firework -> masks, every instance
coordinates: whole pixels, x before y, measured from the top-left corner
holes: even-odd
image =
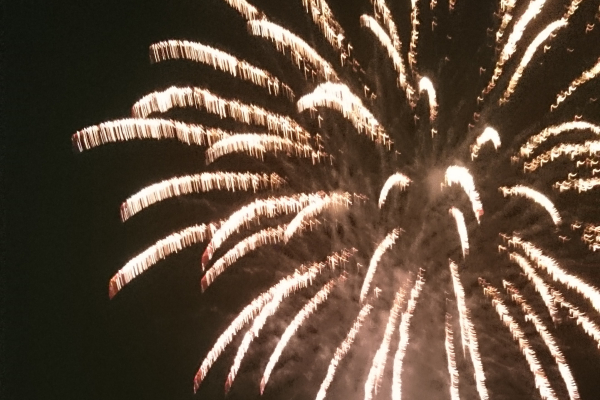
[[[460,400],[459,391],[459,373],[457,368],[455,352],[454,347],[454,340],[450,314],[446,313],[445,336],[445,347],[447,356],[448,368],[451,380],[450,388],[451,400]]]
[[[501,146],[501,140],[498,131],[490,127],[486,127],[482,134],[478,136],[475,142],[471,147],[471,157],[473,160],[477,158],[480,150],[483,145],[489,142],[491,142],[496,150]]]

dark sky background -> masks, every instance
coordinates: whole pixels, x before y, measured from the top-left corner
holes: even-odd
[[[0,359],[0,399],[192,399],[192,380],[200,361],[235,312],[255,296],[260,289],[238,290],[238,286],[264,289],[277,275],[258,272],[267,256],[252,258],[244,265],[253,274],[231,277],[222,283],[223,290],[200,295],[198,265],[203,246],[196,246],[164,261],[109,302],[107,291],[108,280],[128,259],[158,239],[191,224],[212,221],[218,203],[242,204],[243,196],[215,195],[165,203],[122,225],[117,210],[122,200],[146,184],[177,175],[203,170],[202,151],[172,143],[128,143],[76,154],[69,139],[78,129],[112,119],[127,117],[132,104],[146,93],[175,84],[207,84],[231,96],[242,91],[248,100],[262,99],[261,91],[188,63],[149,64],[148,46],[156,41],[174,38],[200,41],[240,55],[296,82],[301,76],[268,47],[247,39],[243,21],[220,0],[151,0],[19,1],[3,3],[2,65],[2,241],[2,351]],[[464,1],[459,20],[439,28],[455,35],[452,43],[435,41],[444,35],[423,35],[422,41],[433,44],[422,49],[424,70],[440,77],[441,106],[453,109],[440,122],[445,142],[422,159],[418,150],[428,145],[412,138],[398,139],[411,157],[444,166],[455,149],[465,160],[464,132],[483,78],[474,77],[493,51],[486,47],[485,29],[494,23],[490,1]],[[539,73],[525,84],[517,107],[493,115],[487,108],[483,113],[516,138],[561,119],[543,114],[553,94],[600,55],[597,27],[595,35],[578,41],[574,55],[556,51],[548,56],[551,73]],[[571,325],[559,331],[584,399],[594,399],[600,388],[600,356],[591,341]],[[309,398],[321,381],[329,361],[291,358],[291,365],[264,398]],[[335,305],[344,304],[344,293],[338,293],[330,307],[340,324],[319,316],[328,339],[321,344],[310,336],[300,349],[330,357],[350,326],[357,304],[335,313]],[[497,360],[485,364],[499,371],[493,381],[497,388],[502,376],[512,378],[497,398],[530,398],[533,386],[524,362],[512,370]],[[259,2],[275,20],[318,40],[301,11],[301,1],[263,1]],[[358,15],[371,10],[367,0],[350,4],[332,0],[332,6],[351,36],[359,37]],[[231,398],[258,398],[255,385],[243,380],[243,373],[256,379],[255,362],[263,366],[270,352],[257,350],[241,371],[239,386]],[[197,398],[220,398],[222,382],[236,350],[228,350],[217,365]],[[392,94],[379,110],[388,126],[408,128],[412,119]],[[359,55],[375,57],[367,66],[388,78],[392,73],[378,64],[381,54],[372,49],[372,40],[354,40]],[[443,362],[430,382],[410,371],[409,378],[447,393]],[[480,169],[484,188],[498,186],[498,163]],[[503,329],[489,305],[473,317],[490,324],[490,332]],[[598,115],[598,106],[565,108],[568,118],[581,111],[591,118]],[[541,17],[536,23],[548,22],[561,13],[561,1],[549,1],[552,17]],[[362,382],[349,384],[346,391],[340,386],[352,380],[350,371],[338,386],[339,393],[351,393],[354,384],[362,397]],[[499,357],[518,357],[518,351],[507,335],[494,344],[515,347]],[[364,162],[355,173],[367,176],[381,166]],[[600,277],[592,268],[576,270],[598,285]],[[598,2],[590,1],[581,20],[591,20]],[[426,371],[428,352],[410,356]],[[597,200],[579,210],[593,219]],[[439,60],[450,53],[453,65],[444,69]],[[487,238],[496,239],[494,231],[473,244],[485,248]],[[560,205],[573,208],[575,197],[562,197]],[[580,245],[560,252],[572,256],[583,249]],[[408,6],[393,6],[395,12],[406,17]],[[597,265],[597,258],[585,257],[584,267]],[[380,187],[381,177],[365,180],[374,187]],[[370,80],[373,87],[385,88],[386,81]],[[423,316],[414,326],[435,324]],[[281,333],[282,325],[274,324],[270,332]],[[287,314],[292,315],[298,304],[291,304]],[[365,348],[375,346],[363,338]],[[503,183],[517,181],[509,176]],[[427,251],[435,252],[433,241]],[[295,265],[283,267],[288,273]],[[409,32],[406,24],[400,34]]]

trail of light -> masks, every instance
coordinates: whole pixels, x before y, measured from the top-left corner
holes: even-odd
[[[412,181],[405,175],[401,173],[396,173],[390,176],[384,185],[381,191],[379,199],[379,208],[382,208],[384,204],[391,189],[396,186],[399,186],[401,190],[405,189],[409,186]]]
[[[252,35],[257,36],[271,40],[275,45],[278,51],[283,52],[286,48],[291,52],[294,63],[299,67],[304,66],[308,63],[314,67],[313,71],[322,79],[329,81],[338,81],[339,79],[331,64],[322,57],[302,39],[281,26],[263,19],[261,20],[252,20],[248,22],[249,31]]]
[[[554,322],[558,322],[558,313],[551,290],[551,289],[536,272],[529,262],[522,256],[516,253],[510,253],[509,255],[510,259],[519,265],[527,277],[533,284],[535,289],[541,296]]]
[[[460,276],[458,270],[458,265],[450,260],[450,268],[453,282],[454,290],[457,301],[457,306],[459,313],[463,351],[465,353],[465,347],[468,347],[471,359],[475,372],[475,379],[478,392],[481,400],[487,400],[489,397],[485,381],[486,379],[479,350],[475,328],[470,318],[470,313],[466,304],[464,288],[460,280]]]
[[[387,5],[385,0],[370,0],[374,7],[375,12],[379,19],[381,19],[386,29],[391,41],[393,46],[397,51],[399,53],[401,53],[402,45],[398,34],[398,30],[393,18],[392,14],[390,10]]]
[[[245,0],[222,0],[225,2],[238,12],[247,20],[251,20],[255,19],[264,18],[264,14]]]
[[[318,306],[325,302],[328,296],[336,283],[336,279],[332,279],[315,295],[295,317],[294,319],[286,329],[272,354],[266,367],[260,384],[260,391],[262,396],[271,374],[283,351],[293,336],[311,314],[312,314],[317,310]]]
[[[319,263],[315,263],[300,267],[295,273],[284,278],[268,290],[257,297],[247,306],[242,311],[219,337],[203,361],[194,379],[194,391],[196,392],[212,366],[230,343],[235,335],[248,323],[256,317],[266,304],[267,304],[277,295],[281,293],[290,293],[306,287],[311,284],[316,277],[320,274],[323,269],[327,267],[333,269],[342,263],[347,262],[352,253],[346,250],[339,253],[334,253],[328,257],[325,262]]]
[[[325,38],[335,50],[344,54],[345,54],[343,43],[345,36],[344,30],[334,16],[329,6],[325,0],[302,0],[304,6],[308,12],[310,12],[314,24],[317,25]]]
[[[475,186],[474,179],[467,168],[456,166],[451,166],[446,169],[445,180],[447,185],[457,184],[461,186],[469,198],[472,204],[472,208],[478,222],[480,224],[480,218],[484,213],[483,207],[480,198],[479,194]]]
[[[378,246],[374,252],[369,265],[363,284],[361,291],[360,298],[361,302],[364,302],[369,291],[371,283],[374,277],[379,263],[384,253],[392,247],[395,243],[397,238],[399,237],[400,231],[399,229],[395,229],[386,236],[384,240],[380,242]]]
[[[297,107],[300,112],[318,107],[325,107],[333,109],[341,113],[345,118],[349,120],[358,131],[367,135],[375,142],[384,145],[391,146],[391,140],[381,125],[368,109],[363,105],[361,99],[354,95],[346,85],[335,83],[327,82],[319,85],[312,93],[302,96],[297,103]]]
[[[541,167],[545,164],[552,161],[561,156],[566,155],[572,160],[579,156],[586,155],[593,157],[600,155],[600,141],[587,141],[582,144],[572,143],[562,143],[534,158],[529,162],[524,162],[524,171],[531,172]]]
[[[396,328],[398,318],[405,299],[406,293],[402,287],[396,294],[384,333],[384,336],[379,348],[374,358],[365,386],[365,400],[371,400],[377,393],[381,385],[382,378],[384,373],[392,337]]]
[[[227,239],[234,233],[239,231],[242,226],[247,225],[261,217],[273,218],[283,214],[290,214],[299,212],[309,205],[320,201],[328,195],[323,192],[308,194],[300,194],[292,196],[282,196],[280,197],[256,200],[242,207],[238,210],[232,213],[215,233],[204,251],[202,258],[202,267],[204,270],[214,254]]]
[[[217,142],[207,149],[205,153],[207,165],[224,156],[235,153],[244,153],[250,156],[263,160],[265,153],[270,152],[277,154],[279,152],[284,153],[289,156],[293,156],[303,158],[310,158],[314,164],[326,157],[326,153],[314,150],[309,144],[296,142],[290,139],[266,134],[235,134]]]
[[[549,127],[537,134],[530,137],[526,143],[520,148],[520,156],[524,158],[530,158],[534,150],[550,138],[568,132],[576,130],[579,131],[590,131],[596,135],[600,135],[600,126],[584,121],[572,121]]]
[[[275,228],[266,228],[248,237],[241,241],[215,262],[213,266],[205,273],[201,280],[201,287],[203,292],[215,281],[217,277],[238,260],[259,247],[266,245],[270,245],[280,243],[284,241],[285,225],[281,225]]]
[[[192,226],[170,235],[160,240],[127,262],[111,279],[109,285],[109,297],[112,298],[126,285],[161,260],[168,256],[194,244],[202,242],[209,239],[218,227],[219,223],[206,224]]]
[[[499,45],[504,35],[505,30],[512,20],[513,17],[512,12],[515,6],[516,0],[500,0],[500,7],[503,14],[502,18],[501,23],[496,34],[496,44]]]
[[[558,399],[548,380],[544,370],[539,361],[535,352],[531,346],[520,326],[509,312],[497,289],[490,285],[480,277],[480,284],[483,288],[484,294],[490,298],[495,309],[502,322],[509,330],[514,339],[518,344],[521,351],[524,355],[531,371],[534,376],[535,384],[538,389],[542,399]]]
[[[409,47],[408,58],[409,63],[412,69],[413,75],[417,75],[416,69],[417,59],[417,48],[418,44],[419,28],[419,7],[418,0],[411,0],[411,39]]]
[[[402,315],[399,328],[400,334],[400,338],[398,348],[395,354],[393,367],[392,390],[392,400],[401,400],[402,396],[401,391],[402,385],[402,381],[401,377],[403,369],[403,362],[409,342],[409,337],[410,323],[416,307],[417,301],[425,281],[421,270],[416,280],[415,285],[411,291],[410,297],[406,309]]]
[[[446,312],[445,331],[445,346],[447,357],[449,376],[450,374],[450,390],[451,400],[460,400],[459,389],[459,373],[457,368],[456,359],[453,340],[454,340],[450,314]]]
[[[531,261],[535,262],[538,268],[544,269],[554,280],[563,284],[581,294],[584,298],[588,300],[595,309],[600,313],[600,291],[593,286],[583,281],[579,278],[567,272],[559,266],[556,260],[543,254],[541,250],[531,243],[523,240],[517,236],[513,236],[511,240],[509,240],[509,244],[515,247],[520,248],[524,251]]]
[[[502,74],[505,63],[510,60],[510,59],[517,49],[517,45],[521,38],[529,22],[539,14],[546,1],[547,0],[531,0],[528,7],[523,14],[515,24],[511,33],[500,54],[495,67],[493,75],[484,93],[489,93],[494,87],[498,79]]]
[[[256,192],[262,189],[278,189],[287,182],[275,173],[269,174],[241,173],[215,172],[190,175],[168,179],[145,187],[121,204],[120,212],[122,221],[126,221],[134,215],[153,204],[170,198],[193,193],[200,193],[214,190],[243,191],[251,191]]]
[[[217,128],[213,128],[162,119],[136,119],[116,120],[85,128],[73,134],[72,139],[73,146],[81,152],[105,144],[133,140],[150,139],[154,140],[173,139],[183,143],[204,146],[209,145],[223,138],[228,137],[230,133]]]
[[[294,100],[294,92],[289,86],[283,83],[277,78],[267,71],[254,66],[247,62],[239,59],[230,54],[202,44],[195,42],[172,40],[155,43],[150,46],[150,56],[152,62],[159,62],[174,59],[184,59],[206,64],[217,70],[225,72],[242,80],[250,82],[258,86],[268,89],[269,93],[278,96],[283,93],[290,100]]]
[[[419,91],[421,92],[425,91],[427,94],[429,99],[430,117],[430,122],[432,125],[432,137],[437,132],[435,126],[435,121],[436,123],[438,105],[437,101],[436,92],[433,85],[432,81],[427,77],[423,77],[420,81],[419,86]]]
[[[480,150],[485,143],[491,142],[496,150],[501,146],[501,140],[498,131],[495,129],[490,127],[486,127],[484,131],[477,138],[475,142],[471,147],[471,156],[472,160],[477,158]]]
[[[406,73],[406,68],[399,49],[400,45],[399,38],[398,41],[398,47],[396,47],[392,38],[388,35],[377,21],[372,17],[366,14],[361,16],[360,20],[361,26],[365,27],[371,30],[374,35],[379,41],[381,45],[385,48],[391,60],[395,70],[398,74],[398,84],[405,92],[408,100],[414,108],[415,103],[414,98],[414,90],[408,81]]]
[[[584,228],[583,233],[581,238],[583,242],[585,242],[592,251],[597,251],[600,247],[600,226],[592,224],[587,224]]]
[[[590,69],[586,71],[579,77],[572,82],[566,90],[564,90],[558,94],[555,104],[551,107],[551,111],[556,110],[560,105],[562,103],[575,92],[578,88],[591,80],[596,78],[600,73],[600,57],[596,64]]]
[[[316,400],[324,400],[329,387],[333,381],[339,363],[343,360],[350,349],[364,321],[369,314],[373,307],[369,304],[365,304],[362,308],[353,325],[345,339],[337,349],[331,361],[325,378],[316,397]]]
[[[539,316],[527,302],[523,296],[515,286],[511,282],[503,281],[503,284],[508,293],[517,304],[520,305],[527,321],[532,322],[538,332],[554,358],[558,366],[559,371],[567,388],[571,400],[576,400],[580,398],[577,386],[569,366],[561,350],[557,343],[555,338]]]
[[[469,252],[469,242],[468,233],[463,213],[459,209],[452,207],[449,211],[454,218],[456,222],[458,232],[460,238],[463,255],[464,258]]]
[[[551,217],[555,225],[561,225],[562,221],[560,214],[550,199],[541,193],[531,188],[521,185],[517,185],[512,187],[502,187],[498,189],[503,192],[504,197],[511,196],[521,196],[533,201],[544,208],[548,213]]]
[[[239,347],[233,364],[228,375],[225,386],[225,392],[227,393],[231,387],[239,370],[241,364],[253,340],[257,337],[264,326],[267,319],[275,313],[284,299],[290,296],[294,289],[291,287],[287,287],[275,293],[271,301],[267,304],[265,306],[254,320],[251,328],[246,333]],[[312,282],[317,275],[317,271],[309,271],[303,275],[303,284],[305,285],[312,284]]]
[[[536,52],[539,48],[541,46],[560,29],[567,25],[567,20],[560,19],[548,25],[541,33],[537,35],[533,42],[529,45],[516,70],[512,76],[506,89],[500,101],[500,104],[504,104],[508,102],[511,96],[514,92],[525,70],[531,61]]]
[[[145,96],[133,105],[132,112],[135,117],[145,118],[150,114],[158,112],[164,113],[173,108],[194,108],[218,115],[222,118],[230,118],[246,124],[266,127],[268,131],[282,136],[289,139],[306,142],[310,139],[310,134],[303,129],[297,122],[290,118],[270,112],[265,109],[255,105],[243,103],[237,100],[226,100],[205,89],[194,87],[173,87],[161,91],[154,92]]]
[[[561,192],[569,190],[576,190],[580,193],[588,191],[600,186],[600,178],[596,177],[585,179],[576,179],[570,178],[566,180],[556,182],[552,187],[559,189]]]
[[[288,225],[284,233],[284,241],[286,242],[290,240],[292,236],[301,230],[306,228],[309,221],[313,219],[325,209],[330,207],[339,206],[347,208],[352,204],[351,194],[345,193],[340,194],[334,193],[334,194],[325,196],[321,199],[316,201],[302,209],[292,221]]]
[[[566,301],[563,296],[559,291],[553,290],[552,292],[557,303],[568,310],[571,318],[575,319],[576,323],[581,326],[585,333],[597,342],[597,346],[600,350],[600,327],[589,318],[585,313],[581,311],[575,306],[569,302]]]

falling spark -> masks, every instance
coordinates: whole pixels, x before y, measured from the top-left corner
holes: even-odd
[[[428,77],[422,77],[419,83],[419,91],[421,92],[425,91],[428,95],[430,111],[430,122],[432,126],[432,138],[436,132],[435,124],[437,116],[437,112],[438,106],[436,94],[433,84]]]
[[[476,189],[473,178],[468,169],[458,166],[449,166],[446,171],[445,178],[446,184],[450,186],[454,184],[457,184],[461,186],[471,201],[473,211],[479,224],[480,223],[480,219],[484,212],[479,193]]]
[[[526,158],[530,158],[534,150],[550,138],[571,131],[590,131],[596,135],[600,135],[600,126],[584,121],[572,121],[549,127],[537,134],[530,137],[526,143],[520,149],[520,156]]]
[[[369,314],[373,307],[371,304],[365,304],[362,308],[352,327],[343,342],[337,349],[331,361],[325,378],[316,397],[316,400],[324,400],[329,387],[333,381],[338,365],[345,357],[349,351],[364,321]]]
[[[379,199],[379,208],[382,208],[384,204],[391,189],[396,186],[400,187],[401,190],[404,190],[410,185],[411,181],[407,176],[401,173],[396,173],[388,178],[381,191]]]
[[[600,350],[600,327],[588,317],[585,313],[580,311],[579,309],[569,302],[566,301],[561,293],[555,290],[552,290],[556,303],[568,310],[571,318],[575,319],[576,323],[581,326],[585,333],[589,335],[591,338],[597,342],[597,346]]]
[[[555,225],[561,225],[562,221],[560,214],[552,202],[546,196],[535,190],[531,188],[521,185],[517,185],[512,187],[501,187],[500,190],[503,193],[504,197],[511,196],[521,196],[533,201],[544,208],[548,213],[551,217]]]
[[[419,31],[418,32],[419,22],[419,7],[418,0],[411,0],[411,38],[409,48],[408,57],[409,63],[413,72],[413,75],[417,75],[416,69],[417,65],[417,51]]]
[[[530,161],[524,163],[524,170],[528,172],[532,172],[546,164],[562,156],[566,156],[573,160],[578,156],[587,155],[594,157],[600,154],[600,141],[587,141],[582,144],[572,143],[562,143],[553,147],[553,148],[537,156]]]
[[[562,103],[575,92],[578,88],[591,80],[596,78],[600,73],[600,57],[596,64],[590,69],[586,71],[579,77],[572,82],[567,89],[559,93],[557,97],[556,101],[554,105],[551,109],[553,111],[557,109],[560,105]]]
[[[480,150],[485,143],[491,142],[496,150],[501,146],[501,140],[498,131],[495,129],[490,127],[486,127],[482,134],[478,136],[475,142],[471,147],[471,159],[473,160],[477,158]]]
[[[514,339],[518,344],[520,349],[524,355],[532,373],[533,373],[535,382],[542,399],[558,399],[548,380],[544,370],[539,361],[535,352],[531,346],[520,326],[509,312],[500,295],[496,289],[480,278],[480,283],[484,291],[484,294],[491,299],[498,315],[504,324],[509,330]]]
[[[222,0],[225,2],[241,14],[245,19],[250,20],[261,18],[263,17],[262,13],[256,8],[250,4],[245,0]]]
[[[311,15],[313,21],[319,28],[325,38],[334,49],[346,56],[343,47],[344,35],[344,30],[334,17],[332,12],[325,0],[302,0],[304,6]]]
[[[448,368],[449,373],[451,382],[450,383],[450,388],[451,400],[460,400],[459,389],[459,373],[457,368],[456,359],[453,340],[454,340],[450,314],[446,312],[445,333],[445,347],[447,356]]]
[[[576,190],[580,193],[588,191],[600,186],[600,178],[594,177],[595,178],[581,179],[573,179],[571,178],[567,180],[556,182],[552,187],[559,189],[560,192],[571,190]]]
[[[577,386],[569,366],[564,356],[557,343],[555,338],[543,322],[541,318],[535,312],[518,290],[512,283],[504,280],[503,284],[508,293],[512,298],[521,308],[527,320],[532,322],[538,332],[554,358],[558,366],[559,371],[567,388],[571,400],[576,400],[580,398]]]
[[[501,12],[503,13],[502,17],[501,24],[496,34],[496,44],[499,45],[504,35],[505,30],[512,20],[513,17],[512,12],[515,6],[516,0],[501,0],[500,3]]]
[[[361,302],[364,302],[368,294],[371,284],[376,272],[379,263],[385,252],[391,248],[395,243],[400,233],[400,229],[395,229],[390,233],[386,237],[378,246],[374,252],[369,264],[368,270],[362,286],[360,297]]]
[[[461,244],[463,255],[464,258],[469,252],[469,242],[468,233],[463,213],[459,209],[452,207],[449,211],[454,218],[456,222]]]

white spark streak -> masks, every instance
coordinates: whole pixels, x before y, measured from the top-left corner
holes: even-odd
[[[491,142],[496,150],[501,146],[501,140],[498,131],[495,129],[490,127],[486,127],[484,131],[478,136],[475,142],[471,147],[471,156],[472,160],[477,158],[480,150],[485,143]]]
[[[421,92],[425,91],[427,94],[429,99],[430,117],[430,122],[432,125],[432,136],[437,132],[435,127],[435,123],[437,116],[438,104],[435,89],[431,80],[426,77],[422,77],[419,83],[419,91]]]
[[[414,286],[411,292],[407,307],[402,316],[399,328],[400,334],[400,338],[398,348],[395,354],[393,367],[392,390],[392,400],[401,400],[402,396],[401,391],[402,385],[402,381],[401,377],[403,369],[403,362],[409,342],[409,337],[410,323],[415,310],[418,298],[425,281],[420,271]]]
[[[572,121],[549,127],[537,134],[530,137],[526,143],[520,149],[520,156],[526,158],[531,157],[533,151],[551,137],[575,130],[580,131],[590,131],[596,135],[600,135],[600,126],[584,121]]]
[[[572,82],[567,89],[558,94],[556,101],[554,105],[551,109],[553,111],[557,109],[560,105],[562,103],[575,92],[578,88],[591,80],[596,78],[600,73],[600,57],[596,64],[590,69],[586,71],[579,77]]]
[[[561,181],[556,182],[553,187],[558,189],[562,192],[568,190],[576,190],[580,193],[588,191],[600,186],[600,178],[596,177],[591,178],[583,179],[575,179],[571,178],[567,180]]]
[[[466,304],[464,288],[460,280],[458,269],[458,265],[450,260],[450,268],[453,282],[454,290],[457,301],[457,306],[459,313],[459,319],[461,330],[461,335],[463,347],[463,352],[465,352],[465,347],[468,347],[471,359],[475,372],[475,379],[478,392],[481,400],[485,400],[489,399],[487,388],[485,382],[486,379],[479,351],[478,342],[475,329],[470,317],[470,312]]]
[[[383,241],[379,244],[372,257],[365,277],[361,291],[360,298],[361,302],[364,302],[369,291],[371,283],[374,277],[379,263],[384,253],[392,247],[395,243],[397,238],[399,237],[400,231],[399,229],[395,229],[390,233],[389,233]]]
[[[334,16],[329,6],[325,0],[302,0],[304,6],[308,12],[310,12],[313,22],[317,25],[325,38],[335,50],[344,54],[345,52],[342,46],[343,44],[345,32]]]
[[[384,204],[391,189],[396,186],[400,187],[401,190],[405,190],[409,186],[412,181],[405,175],[401,173],[395,173],[387,179],[381,191],[379,199],[379,208],[382,208]]]
[[[419,26],[419,7],[418,0],[411,0],[411,38],[409,47],[408,58],[413,74],[413,75],[417,75],[416,69],[417,59],[417,54],[418,38],[419,34],[418,30]]]
[[[474,180],[468,169],[460,166],[451,166],[446,169],[445,180],[447,185],[457,184],[461,186],[471,201],[473,211],[479,224],[480,223],[480,219],[484,212],[482,204],[480,200],[480,196],[475,186]]]
[[[600,141],[587,141],[582,144],[572,143],[561,143],[555,146],[551,149],[535,157],[529,162],[524,162],[524,171],[531,172],[541,167],[545,164],[553,161],[557,158],[563,156],[567,156],[572,160],[579,156],[586,155],[593,157],[600,155]]]
[[[500,189],[505,197],[510,196],[520,196],[524,197],[533,201],[544,208],[548,213],[551,217],[555,225],[561,225],[562,221],[560,214],[550,199],[541,193],[533,189],[526,186],[521,185],[517,185],[512,187],[501,187]]]
[[[260,11],[245,0],[222,0],[225,2],[238,12],[247,20],[262,18],[263,16],[261,11]]]
[[[452,207],[449,211],[454,218],[456,222],[458,232],[460,238],[463,255],[464,258],[469,252],[469,242],[468,233],[463,213],[459,209]]]
[[[285,180],[275,173],[269,175],[265,174],[216,172],[214,173],[204,173],[173,178],[156,183],[146,187],[130,197],[121,205],[121,220],[125,221],[142,210],[153,204],[170,198],[193,193],[200,193],[214,190],[243,191],[247,191],[251,190],[255,192],[262,189],[276,189],[285,184]]]
[[[116,120],[85,128],[73,134],[72,139],[73,146],[81,152],[105,144],[133,140],[150,139],[154,140],[173,139],[183,143],[204,146],[209,145],[223,138],[228,137],[230,133],[217,128],[208,128],[203,126],[162,119],[132,119]]]
[[[451,400],[460,400],[459,389],[459,373],[457,368],[456,359],[453,340],[454,340],[450,314],[446,313],[445,332],[445,346],[447,357],[449,376],[450,374],[450,390]]]
[[[557,303],[568,310],[571,318],[575,319],[576,323],[581,326],[585,333],[593,339],[597,344],[597,346],[600,350],[600,327],[588,317],[585,313],[581,311],[571,303],[566,301],[563,296],[559,291],[553,290],[552,292]]]
[[[373,307],[369,304],[365,304],[362,308],[353,325],[342,344],[337,349],[331,361],[325,378],[316,397],[316,400],[324,400],[329,387],[333,381],[337,367],[349,351],[364,321],[369,314]]]

